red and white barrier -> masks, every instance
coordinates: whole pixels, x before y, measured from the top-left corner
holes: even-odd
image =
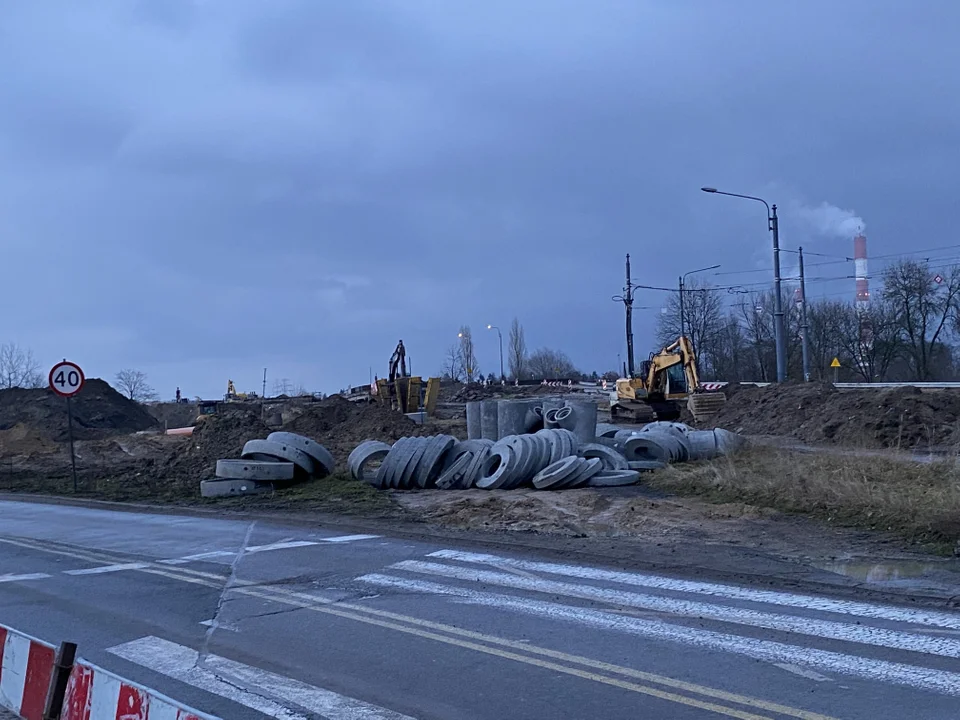
[[[68,683],[60,720],[220,720],[213,716],[191,709],[147,688],[127,681],[114,674],[83,661],[78,661],[74,666]]]
[[[28,720],[42,720],[46,699],[55,665],[56,651],[52,646],[18,632],[10,628],[0,625],[0,648],[2,648],[2,663],[0,663],[0,708],[6,708]]]

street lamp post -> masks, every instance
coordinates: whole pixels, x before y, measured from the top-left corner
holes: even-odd
[[[767,210],[768,228],[772,233],[774,262],[774,283],[775,287],[774,302],[774,325],[776,352],[777,381],[783,383],[786,379],[786,357],[784,315],[782,306],[781,287],[779,232],[779,228],[776,203],[772,207],[763,199],[758,197],[721,191],[711,187],[701,187],[702,192],[729,196],[756,201],[763,203]]]
[[[680,313],[680,320],[681,326],[680,333],[681,337],[685,335],[685,318],[684,303],[685,281],[686,277],[689,275],[719,268],[719,264],[685,273],[679,277],[679,291]]]
[[[503,356],[502,335],[501,331],[499,327],[488,324],[486,329],[490,330],[492,329],[497,331],[499,345],[500,361],[501,381],[505,380],[503,360]]]

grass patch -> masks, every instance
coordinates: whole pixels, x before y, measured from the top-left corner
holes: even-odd
[[[953,459],[935,463],[923,463],[885,458],[806,453],[766,448],[748,448],[737,455],[708,462],[673,465],[653,475],[649,482],[652,487],[683,495],[697,495],[714,502],[745,502],[790,513],[807,514],[845,525],[895,532],[915,542],[934,543],[942,549],[953,549],[960,540],[960,465]]]

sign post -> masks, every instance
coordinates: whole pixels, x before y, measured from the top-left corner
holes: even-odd
[[[834,357],[832,361],[830,366],[834,371],[834,383],[838,382],[839,368],[840,370],[841,365],[838,358]]]
[[[50,388],[58,395],[66,399],[68,422],[68,435],[70,447],[71,469],[73,489],[76,494],[78,488],[75,459],[72,415],[71,398],[80,392],[85,382],[85,377],[81,368],[77,364],[65,360],[55,365],[51,370],[48,378]]]

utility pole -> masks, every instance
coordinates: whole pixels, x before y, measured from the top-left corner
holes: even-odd
[[[623,295],[614,297],[613,301],[622,301],[625,307],[626,323],[627,358],[626,357],[627,373],[627,377],[632,378],[635,372],[634,357],[634,347],[632,323],[633,299],[633,286],[631,278],[630,254],[626,254],[626,282]]]
[[[777,207],[774,203],[769,218],[769,228],[772,232],[773,238],[775,291],[774,304],[775,335],[776,353],[777,378],[778,384],[786,381],[786,355],[784,319],[784,314],[782,305],[781,288],[780,253]]]
[[[804,382],[810,382],[809,361],[809,353],[807,311],[805,292],[805,283],[804,264],[802,246],[799,249],[799,265],[801,312],[802,366]]]
[[[267,371],[267,368],[264,368],[263,375],[262,389],[262,393],[261,398],[265,400],[266,394]]]
[[[680,320],[680,336],[682,337],[686,336],[685,329],[684,294],[684,276],[679,276],[679,298]]]

